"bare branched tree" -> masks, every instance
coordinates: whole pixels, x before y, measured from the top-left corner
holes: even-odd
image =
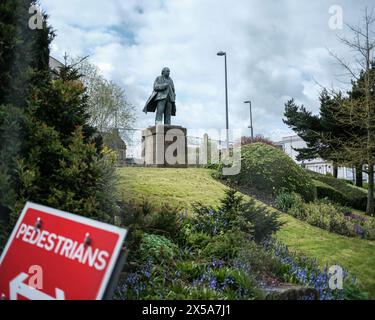
[[[343,67],[353,80],[352,83],[353,88],[348,97],[340,101],[340,107],[334,116],[337,121],[344,127],[348,128],[348,138],[336,142],[339,144],[338,153],[345,153],[345,158],[350,159],[346,162],[355,165],[359,163],[364,165],[364,170],[368,175],[369,180],[368,189],[367,214],[374,215],[374,176],[375,154],[375,63],[374,59],[375,41],[375,35],[373,31],[375,20],[374,12],[366,9],[360,26],[348,26],[353,36],[353,39],[338,38],[344,45],[350,49],[353,54],[351,63],[331,52],[336,61]],[[325,139],[330,140],[329,135]]]
[[[78,58],[73,60],[82,75],[81,80],[87,89],[90,117],[90,124],[95,127],[101,132],[109,132],[115,129],[132,129],[135,121],[135,108],[127,99],[124,89],[113,81],[109,81],[104,78],[96,66],[89,62],[87,58]]]

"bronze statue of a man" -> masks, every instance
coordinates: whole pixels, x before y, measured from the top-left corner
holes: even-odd
[[[154,88],[152,94],[146,103],[143,112],[156,112],[155,124],[162,124],[164,114],[164,124],[169,125],[171,124],[171,116],[176,116],[176,108],[175,101],[176,97],[174,85],[173,81],[170,77],[170,68],[163,68],[161,76],[157,77],[154,83]]]

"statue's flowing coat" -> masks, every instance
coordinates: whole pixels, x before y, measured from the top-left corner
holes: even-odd
[[[162,75],[156,78],[154,85],[154,90],[153,92],[147,101],[145,106],[143,110],[144,113],[151,112],[155,112],[157,105],[157,101],[169,98],[172,105],[172,110],[171,115],[176,116],[175,93],[174,85],[171,78],[165,79]]]

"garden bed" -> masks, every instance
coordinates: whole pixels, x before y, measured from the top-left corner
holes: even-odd
[[[124,199],[131,199],[139,201],[145,197],[155,204],[159,204],[163,201],[180,207],[182,212],[192,213],[192,203],[199,201],[212,205],[218,205],[218,200],[224,196],[227,187],[211,177],[212,170],[195,168],[183,169],[128,168],[122,168],[117,170],[120,176],[120,188]],[[374,254],[375,242],[360,239],[343,237],[312,226],[285,214],[281,214],[280,219],[285,223],[277,234],[277,239],[286,244],[291,252],[297,252],[305,256],[315,259],[322,269],[327,265],[339,264],[358,276],[359,284],[375,298],[375,258]],[[258,205],[264,205],[260,201]],[[245,195],[245,199],[250,198]]]

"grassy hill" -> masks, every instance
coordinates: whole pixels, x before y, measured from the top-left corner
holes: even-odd
[[[145,197],[154,204],[169,203],[189,210],[191,203],[199,201],[206,204],[215,205],[224,194],[225,186],[211,177],[212,170],[194,168],[184,169],[134,168],[122,168],[117,170],[120,176],[119,186],[123,199],[139,200]],[[309,257],[316,258],[320,266],[339,264],[357,276],[363,288],[375,298],[375,242],[354,238],[349,238],[328,232],[310,225],[283,213],[280,218],[286,223],[276,236],[293,251],[299,252]]]

